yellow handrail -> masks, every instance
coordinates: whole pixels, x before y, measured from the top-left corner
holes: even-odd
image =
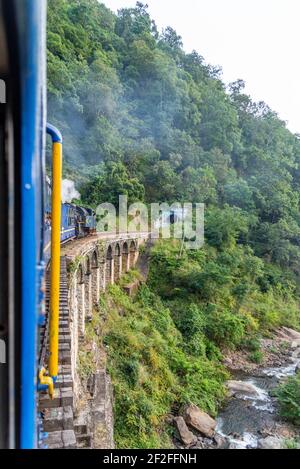
[[[53,380],[56,380],[58,373],[59,332],[59,313],[60,291],[60,242],[61,220],[61,190],[62,168],[62,139],[60,133],[53,127],[48,125],[47,130],[51,135],[53,140],[52,157],[52,207],[51,240],[51,260],[50,283],[50,313],[49,336],[49,373]]]
[[[54,388],[53,379],[50,377],[46,375],[46,370],[44,367],[40,369],[39,374],[39,381],[40,385],[45,385],[47,386],[49,395],[52,400],[54,396]]]

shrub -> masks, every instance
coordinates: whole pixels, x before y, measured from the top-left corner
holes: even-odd
[[[220,310],[213,306],[208,308],[207,319],[206,331],[209,339],[213,340],[217,345],[221,345],[231,347],[238,345],[242,340],[244,336],[245,332],[245,328],[243,318],[237,315],[232,313],[226,309]]]
[[[264,357],[263,353],[259,350],[256,350],[249,354],[250,355],[248,357],[251,362],[259,364],[262,363]]]
[[[79,353],[79,358],[78,369],[79,375],[82,380],[86,380],[96,372],[96,367],[93,353],[82,350],[80,350]]]
[[[205,323],[205,318],[202,310],[194,304],[189,305],[184,307],[186,308],[178,312],[175,316],[175,322],[177,327],[186,339],[190,339],[197,334],[202,333],[204,329]]]
[[[300,449],[300,439],[298,438],[291,438],[293,439],[289,439],[285,440],[284,444],[284,448],[287,449]]]
[[[133,358],[130,360],[125,360],[122,364],[122,369],[123,373],[127,380],[129,384],[133,386],[138,382],[139,374],[139,365],[138,360],[137,360]]]
[[[277,396],[280,406],[280,412],[283,417],[295,424],[298,425],[300,424],[300,373],[298,372],[296,376],[290,377],[286,382],[282,384],[276,389],[275,394]]]
[[[260,350],[261,346],[258,337],[247,337],[242,341],[241,346],[246,349],[250,352],[256,352]]]
[[[206,351],[206,355],[209,360],[212,360],[221,361],[223,358],[222,354],[219,348],[212,342],[206,338],[205,341]]]
[[[194,335],[186,342],[185,349],[191,355],[200,357],[201,356],[206,356],[206,352],[205,337],[202,333],[197,333]]]

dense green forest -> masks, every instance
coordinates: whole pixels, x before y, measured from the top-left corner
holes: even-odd
[[[115,302],[128,310],[128,316],[114,317],[113,324],[120,328],[108,330],[106,341],[110,346],[112,375],[116,389],[116,438],[120,447],[164,445],[165,435],[160,437],[161,420],[174,406],[194,401],[214,415],[224,392],[219,384],[226,378],[221,363],[223,348],[248,347],[254,361],[261,359],[255,341],[263,334],[270,335],[273,329],[283,324],[299,329],[300,221],[299,209],[300,183],[300,141],[264,102],[255,103],[245,93],[242,79],[225,87],[220,69],[207,64],[198,52],[184,53],[181,39],[170,26],[160,33],[144,5],[138,2],[136,8],[120,10],[117,16],[95,0],[49,0],[48,29],[48,118],[63,131],[64,141],[64,174],[75,181],[84,202],[93,206],[103,202],[117,203],[119,194],[128,194],[129,201],[162,202],[184,201],[205,203],[205,246],[201,250],[184,252],[179,259],[179,243],[168,241],[157,243],[151,254],[151,267],[148,283],[133,305],[115,288]],[[153,427],[153,441],[146,440],[143,428]],[[201,400],[195,393],[201,388]]]
[[[207,234],[215,247],[229,245],[233,238],[238,238],[258,255],[282,268],[298,274],[299,270],[300,251],[299,180],[300,142],[264,103],[253,103],[248,95],[243,94],[243,81],[238,81],[226,88],[220,78],[220,70],[206,64],[198,53],[184,54],[180,37],[169,27],[160,35],[145,7],[138,2],[136,9],[123,9],[117,16],[95,0],[50,0],[48,22],[48,68],[49,118],[62,129],[64,136],[65,173],[79,183],[90,183],[81,188],[85,201],[96,204],[102,201],[115,201],[119,193],[128,193],[129,200],[162,201],[184,201],[205,202],[212,226],[207,226]],[[265,289],[283,275],[276,268],[270,270]],[[294,289],[289,273],[285,272],[288,278],[284,280]]]

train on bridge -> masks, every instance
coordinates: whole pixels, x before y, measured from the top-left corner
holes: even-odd
[[[53,389],[57,375],[58,340],[51,342],[53,337],[58,335],[58,321],[60,244],[74,238],[86,236],[95,231],[96,225],[95,213],[89,208],[68,204],[61,204],[62,140],[60,132],[46,121],[46,0],[0,0],[0,184],[0,300],[0,448],[37,448],[44,435],[39,423],[37,408],[39,390]],[[45,271],[49,259],[51,263],[50,326],[50,361],[48,370],[39,370],[38,365],[38,345],[39,329],[45,321]],[[45,159],[45,144],[47,132],[52,140],[52,189],[47,183]]]
[[[61,244],[77,238],[81,238],[87,236],[96,232],[96,215],[93,209],[90,208],[69,203],[61,203],[61,223],[60,238]],[[52,190],[50,180],[46,178],[45,206],[44,209],[44,254],[46,263],[50,259],[51,247],[52,213],[52,205],[51,201],[52,197]]]

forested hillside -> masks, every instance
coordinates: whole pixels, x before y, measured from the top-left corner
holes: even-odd
[[[133,9],[122,9],[117,16],[95,0],[49,0],[48,31],[48,118],[64,133],[64,174],[75,181],[85,203],[95,206],[103,201],[117,203],[119,194],[128,194],[129,201],[162,202],[185,201],[206,203],[205,246],[202,250],[185,252],[178,259],[179,247],[176,242],[158,243],[153,250],[149,281],[137,305],[129,306],[122,296],[121,300],[129,310],[128,324],[124,315],[114,322],[120,329],[108,331],[107,341],[110,345],[113,377],[116,383],[117,415],[116,426],[117,442],[123,446],[159,444],[161,419],[173,406],[196,400],[196,389],[201,389],[201,406],[215,414],[222,393],[220,364],[223,348],[248,347],[253,360],[260,361],[259,348],[253,345],[260,335],[270,335],[275,328],[283,324],[300,329],[299,308],[300,242],[300,141],[265,103],[255,103],[244,92],[244,84],[240,79],[226,88],[219,68],[207,64],[198,52],[184,53],[180,36],[170,27],[160,33],[144,5],[140,3]],[[149,339],[143,328],[150,329],[155,336],[148,345],[159,363],[156,368],[150,360],[147,375],[148,388],[141,385],[139,373],[145,372],[145,353],[141,348]],[[141,421],[143,429],[152,426],[155,437],[150,444],[140,429]],[[124,347],[124,357],[119,348],[132,340],[132,348]],[[167,372],[170,390],[163,391]],[[125,415],[123,398],[126,393],[128,407]],[[141,318],[147,305],[149,318]],[[174,363],[169,358],[175,354],[175,349],[179,350]],[[177,339],[169,344],[168,332]],[[167,322],[163,330],[159,320]],[[137,338],[133,340],[133,322]]]
[[[117,16],[95,0],[50,0],[48,23],[48,82],[50,119],[62,129],[65,140],[64,153],[66,174],[73,177],[77,183],[89,181],[93,183],[83,193],[87,202],[95,204],[101,201],[115,201],[119,193],[127,193],[130,200],[161,201],[184,201],[204,202],[209,207],[225,208],[228,216],[217,210],[215,220],[226,230],[233,230],[233,237],[241,236],[259,256],[298,273],[300,256],[299,199],[300,169],[300,142],[264,103],[253,103],[250,97],[243,93],[243,82],[238,81],[226,89],[220,78],[220,69],[207,65],[199,53],[186,54],[182,48],[181,38],[170,28],[159,34],[145,7],[138,2],[136,9],[123,9]],[[215,246],[230,238],[230,233],[211,233]],[[233,218],[233,226],[227,222],[229,216]]]

